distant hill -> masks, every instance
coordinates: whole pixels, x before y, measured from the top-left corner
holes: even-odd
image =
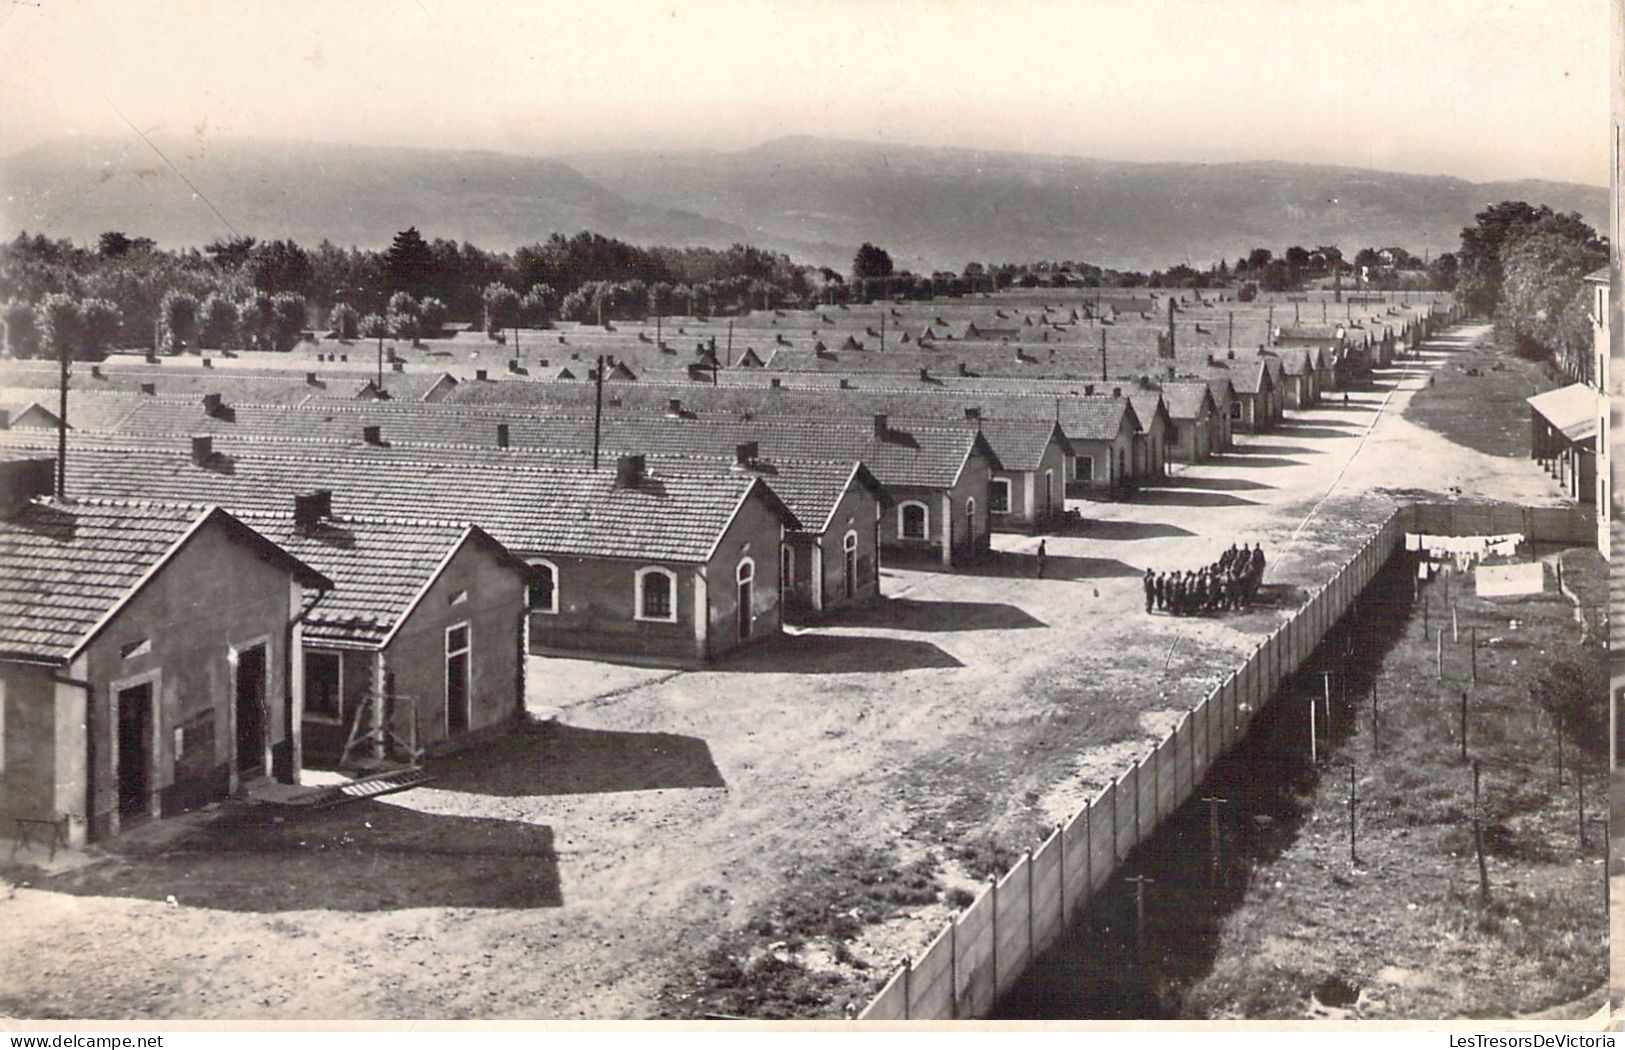
[[[159,147],[240,230],[260,236],[380,247],[405,226],[499,250],[584,228],[636,242],[722,246],[739,240],[844,269],[864,239],[884,245],[902,268],[958,268],[971,259],[989,262],[1054,258],[1146,269],[1184,260],[1200,265],[1262,245],[1401,246],[1418,253],[1452,250],[1476,210],[1507,197],[1579,212],[1599,228],[1608,214],[1606,188],[1547,182],[1474,183],[1451,177],[1269,162],[1218,164],[1137,163],[1015,153],[786,138],[741,151],[621,152],[543,159],[488,152],[375,148],[260,141],[211,141],[202,150],[160,140]],[[85,241],[110,228],[147,236],[167,245],[204,243],[225,232],[218,218],[141,142],[72,138],[0,159],[0,233],[26,228]]]
[[[564,162],[489,152],[362,147],[256,140],[209,141],[204,149],[157,139],[155,144],[241,232],[265,238],[290,237],[311,246],[326,238],[341,246],[384,247],[397,231],[415,223],[427,238],[444,237],[499,250],[542,240],[555,231],[570,233],[588,229],[640,243],[677,243],[725,246],[745,237],[744,231],[712,219],[630,201],[593,182]],[[9,236],[21,228],[86,241],[111,228],[151,237],[165,246],[204,244],[229,232],[204,203],[140,140],[68,139],[0,159],[0,225]]]

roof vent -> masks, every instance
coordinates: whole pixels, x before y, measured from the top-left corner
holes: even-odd
[[[305,377],[307,385],[315,386],[319,385],[319,380],[315,371],[307,371]]]
[[[739,467],[746,467],[753,466],[759,457],[759,442],[752,441],[738,444],[736,448],[736,456],[735,465]]]
[[[212,436],[207,434],[193,434],[191,438],[191,456],[194,464],[201,465],[206,464],[213,454],[212,443]]]
[[[873,418],[873,432],[875,437],[881,439],[885,439],[890,432],[888,417],[886,414],[875,414]]]
[[[964,409],[964,416],[967,421],[978,421],[982,418],[979,406],[966,406]]]
[[[680,418],[683,414],[681,398],[672,398],[668,400],[667,416],[674,418]]]
[[[362,426],[363,440],[367,445],[380,446],[383,444],[380,425],[372,424]]]
[[[308,493],[295,495],[293,513],[295,529],[301,533],[308,534],[332,515],[332,493],[330,489],[319,489]]]
[[[218,393],[208,393],[203,396],[202,401],[205,413],[210,416],[219,416],[224,406],[222,395]]]
[[[634,488],[646,478],[646,457],[642,454],[622,454],[617,457],[615,485],[618,488]]]
[[[476,380],[480,381],[484,381],[488,380],[488,371],[485,369],[478,369],[476,372]],[[547,365],[544,359],[543,366]]]
[[[508,423],[504,422],[500,422],[496,424],[496,442],[498,447],[506,449],[510,447],[510,427]]]

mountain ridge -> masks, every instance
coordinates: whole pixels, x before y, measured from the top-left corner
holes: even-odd
[[[484,149],[367,146],[270,139],[158,139],[157,146],[242,233],[381,248],[397,230],[415,224],[424,232],[502,250],[585,228],[640,244],[755,245],[844,270],[859,242],[882,243],[900,267],[957,269],[970,259],[987,262],[1072,259],[1143,270],[1187,260],[1202,266],[1258,246],[1337,244],[1347,251],[1394,244],[1418,253],[1454,250],[1461,230],[1486,203],[1511,197],[1579,212],[1595,225],[1607,214],[1607,188],[1532,179],[1473,182],[1456,177],[1274,160],[1207,162],[1134,161],[953,146],[927,146],[788,135],[739,150],[604,151],[535,157]],[[145,143],[136,140],[74,138],[52,141],[0,159],[0,228],[8,237],[23,229],[89,241],[108,228],[148,236],[167,246],[201,244],[230,232]]]

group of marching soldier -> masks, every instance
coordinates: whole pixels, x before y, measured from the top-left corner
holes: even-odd
[[[1143,578],[1146,612],[1163,611],[1176,615],[1193,615],[1211,611],[1238,610],[1248,607],[1255,597],[1265,567],[1265,556],[1259,544],[1250,549],[1243,545],[1233,545],[1223,553],[1218,561],[1200,570],[1156,573],[1147,568]]]

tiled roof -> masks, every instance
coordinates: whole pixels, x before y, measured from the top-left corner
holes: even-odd
[[[76,362],[72,367],[70,389],[91,392],[139,394],[142,384],[152,384],[159,396],[200,398],[204,393],[219,392],[228,400],[262,403],[297,404],[315,395],[354,398],[365,384],[365,378],[358,375],[345,376],[326,372],[318,373],[316,385],[308,384],[304,375],[293,371],[279,373],[252,372],[231,368],[205,369],[178,363],[150,366],[102,364],[100,377],[92,373],[92,364]],[[0,366],[0,386],[54,389],[58,382],[57,365],[46,362],[9,361]]]
[[[1196,419],[1205,411],[1211,411],[1212,405],[1211,391],[1205,382],[1193,381],[1186,382],[1176,381],[1167,381],[1162,384],[1161,389],[1164,402],[1171,417],[1175,419]]]
[[[253,534],[225,512],[213,507],[90,500],[42,500],[31,504],[10,519],[0,520],[0,656],[58,662],[71,658],[107,617],[132,595],[141,582],[183,539],[210,520],[223,521],[245,536]],[[306,567],[282,555],[308,582],[326,584]],[[264,551],[276,549],[261,541]]]
[[[1161,391],[1134,388],[1127,395],[1132,405],[1138,421],[1140,432],[1147,432],[1159,412],[1166,418],[1169,414],[1166,402]]]
[[[435,459],[427,452],[411,455],[311,443],[248,451],[254,443],[245,441],[200,467],[180,448],[111,447],[76,434],[68,462],[68,491],[75,494],[208,501],[238,512],[291,512],[294,495],[321,488],[332,489],[334,513],[341,516],[421,518],[478,524],[509,549],[521,555],[540,553],[698,562],[706,560],[740,506],[760,479],[722,469],[706,472],[696,465],[679,474],[657,472],[634,488],[616,488],[613,458],[604,470],[507,462]],[[14,448],[25,439],[8,431],[5,442]],[[780,506],[779,497],[766,485],[766,498]],[[786,508],[786,524],[798,524]]]
[[[261,513],[243,515],[254,528],[334,581],[334,590],[310,606],[303,635],[307,642],[345,647],[371,647],[383,643],[426,586],[431,583],[448,557],[472,534],[470,525],[414,519],[328,519],[307,532],[296,528],[291,517]]]
[[[1057,422],[986,419],[980,422],[981,430],[1005,471],[1029,471],[1040,469],[1045,454],[1053,442],[1060,444],[1063,449],[1068,449],[1066,436]]]

